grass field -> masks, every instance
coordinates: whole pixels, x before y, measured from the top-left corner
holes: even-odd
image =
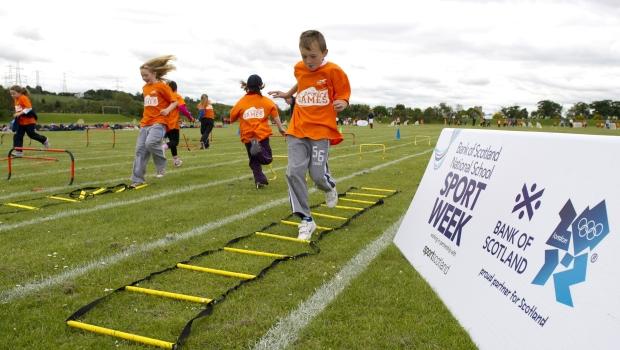
[[[69,149],[76,157],[75,183],[69,187],[69,162],[66,153],[44,155],[58,157],[58,161],[15,159],[11,179],[0,186],[0,203],[18,203],[45,207],[35,211],[0,205],[0,311],[1,349],[146,349],[154,347],[69,328],[64,320],[79,308],[120,288],[207,250],[218,249],[235,237],[247,235],[290,214],[284,175],[286,161],[277,157],[272,165],[277,177],[266,189],[255,190],[245,151],[236,134],[237,125],[227,128],[214,129],[214,142],[209,150],[179,149],[185,164],[180,168],[169,167],[165,177],[155,180],[152,162],[148,166],[147,188],[97,196],[74,204],[41,198],[54,194],[63,195],[78,188],[129,183],[137,131],[116,131],[116,146],[112,149],[112,132],[93,133],[88,148],[84,132],[47,132],[53,148]],[[393,227],[409,207],[434,146],[422,141],[414,145],[415,136],[426,135],[436,141],[442,126],[402,127],[400,140],[396,140],[394,127],[347,128],[343,131],[355,133],[355,146],[347,133],[344,143],[330,149],[330,168],[341,192],[354,185],[398,189],[399,193],[351,221],[348,226],[325,235],[319,243],[321,253],[280,263],[261,278],[244,285],[215,306],[211,315],[195,321],[184,349],[230,349],[269,348],[268,335],[287,336],[292,349],[472,349],[476,346],[428,285],[407,262],[392,243],[376,251],[376,258],[371,258],[327,304],[300,318],[291,318],[321,287],[343,281],[353,258],[378,241],[393,234]],[[109,328],[174,342],[185,324],[205,307],[198,304],[118,291],[92,309],[80,321]],[[229,278],[187,271],[158,275],[139,286],[215,298],[238,282]],[[215,254],[199,259],[196,264],[254,274],[274,259],[230,254]],[[296,254],[308,249],[295,242],[250,239],[238,243],[237,248]],[[619,136],[620,131],[589,128],[580,130],[547,128],[543,131],[593,133]],[[286,155],[286,145],[282,137],[270,139],[275,155]],[[361,157],[358,152],[361,143],[385,144],[385,158],[379,148],[368,148]],[[198,129],[186,129],[181,132],[197,144]],[[278,233],[296,237],[295,227],[278,227]],[[4,137],[0,150],[4,157],[10,148],[10,137]],[[324,201],[321,191],[311,192],[312,205]],[[279,320],[296,331],[275,327]],[[317,218],[318,225],[330,225],[330,219]],[[7,162],[1,162],[0,171],[7,175]],[[268,178],[275,175],[265,168]]]

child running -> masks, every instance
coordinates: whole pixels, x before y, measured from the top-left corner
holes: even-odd
[[[173,163],[175,167],[180,167],[183,163],[178,154],[177,147],[179,143],[180,133],[180,119],[179,112],[185,116],[191,123],[195,120],[187,108],[183,97],[177,93],[177,85],[175,81],[169,81],[168,84],[172,90],[176,101],[178,102],[177,108],[173,109],[168,116],[167,125],[167,131],[164,137],[168,138],[169,142],[163,144],[164,154],[166,149],[170,149],[173,159]]]
[[[135,187],[145,183],[145,176],[148,159],[152,154],[158,178],[163,177],[165,173],[166,160],[162,145],[170,112],[176,108],[178,104],[171,88],[161,79],[169,72],[176,68],[169,62],[175,58],[171,54],[154,58],[144,63],[140,68],[141,77],[147,83],[143,86],[144,106],[143,116],[140,122],[140,131],[136,143],[135,157],[133,166],[132,183],[131,187]]]
[[[238,119],[240,124],[240,134],[241,142],[245,144],[249,160],[249,165],[253,173],[255,184],[257,189],[265,187],[268,183],[268,179],[262,171],[262,165],[266,165],[272,163],[272,152],[269,142],[269,136],[273,134],[269,122],[270,116],[276,124],[280,133],[285,136],[285,131],[281,123],[276,105],[269,98],[262,96],[261,91],[264,87],[261,77],[257,75],[251,75],[246,82],[241,81],[241,87],[246,91],[246,95],[241,98],[233,107],[230,112],[230,122],[232,123]]]
[[[215,115],[213,107],[211,103],[207,94],[203,94],[200,101],[197,106],[199,113],[199,119],[201,126],[201,137],[200,141],[201,145],[200,148],[205,149],[209,148],[209,136],[214,126],[214,119]]]
[[[9,92],[14,102],[15,113],[14,114],[14,127],[15,133],[13,139],[13,147],[23,147],[23,143],[24,135],[26,134],[31,138],[41,143],[46,148],[50,147],[49,140],[47,137],[37,133],[35,128],[36,126],[37,116],[33,109],[29,97],[29,93],[27,89],[17,85],[10,87]],[[13,151],[13,157],[23,157],[23,152],[21,151]]]
[[[286,175],[292,211],[302,219],[298,229],[298,239],[310,240],[317,226],[311,215],[308,200],[308,191],[304,176],[308,170],[316,186],[325,193],[325,200],[328,207],[336,207],[338,200],[335,180],[330,175],[328,164],[329,144],[336,145],[342,141],[342,136],[337,129],[336,120],[337,113],[348,107],[351,90],[347,76],[339,66],[324,59],[328,52],[324,36],[317,30],[309,30],[301,33],[299,45],[302,61],[295,65],[294,72],[297,82],[288,92],[276,91],[269,92],[271,96],[287,99],[295,95],[295,105],[290,123],[287,130],[288,164]]]

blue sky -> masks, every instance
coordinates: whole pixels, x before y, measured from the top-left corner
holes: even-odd
[[[30,12],[16,14],[14,7],[3,7],[0,11],[3,34],[0,38],[0,67],[3,85],[9,84],[9,74],[19,62],[22,83],[35,84],[38,71],[40,85],[47,90],[61,92],[65,85],[71,93],[93,88],[139,91],[142,85],[138,68],[146,59],[163,54],[175,54],[177,70],[169,76],[178,83],[181,94],[195,98],[204,92],[218,102],[233,104],[242,94],[238,81],[254,73],[261,75],[268,89],[289,89],[295,83],[291,68],[299,60],[298,36],[305,29],[318,29],[325,34],[329,50],[328,59],[340,65],[348,74],[352,87],[351,103],[393,106],[398,103],[423,108],[444,102],[454,106],[482,105],[486,113],[517,104],[532,110],[538,100],[550,99],[562,104],[567,109],[575,102],[620,98],[620,6],[613,0],[512,1],[508,0],[415,1],[299,2],[264,2],[233,0],[218,2],[121,1],[115,0],[101,2],[29,0],[26,7]]]

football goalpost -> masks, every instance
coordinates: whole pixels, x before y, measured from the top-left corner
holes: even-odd
[[[121,107],[119,106],[101,106],[102,114],[106,114],[106,109],[108,112],[107,114],[114,114],[114,112],[110,113],[109,110],[115,111],[116,114],[121,114]]]

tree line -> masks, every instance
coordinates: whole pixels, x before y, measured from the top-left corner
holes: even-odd
[[[78,95],[71,93],[56,93],[43,90],[40,86],[33,87],[27,86],[35,109],[39,112],[64,113],[102,113],[102,106],[120,106],[121,114],[138,119],[143,112],[143,99],[141,91],[134,94],[121,91],[103,89],[97,90],[90,90]],[[408,107],[403,104],[398,104],[393,107],[379,105],[372,107],[366,104],[352,104],[338,115],[342,118],[365,119],[371,112],[378,122],[390,122],[398,117],[402,121],[416,122],[422,120],[426,123],[439,122],[443,123],[446,119],[483,118],[483,110],[481,106],[464,107],[458,104],[453,106],[443,102],[437,105],[424,108],[414,107]],[[616,119],[620,114],[620,101],[602,100],[589,103],[583,102],[578,102],[573,105],[564,113],[562,104],[549,100],[542,100],[537,103],[536,110],[530,111],[518,105],[503,107],[494,114],[492,118],[537,119],[556,119],[565,118],[577,120],[595,120]],[[4,120],[10,119],[13,109],[13,102],[9,94],[8,89],[0,85],[0,117]],[[227,116],[232,106],[215,102],[214,109],[216,114],[219,118]],[[197,115],[197,105],[199,101],[185,96],[186,105],[192,114]],[[290,117],[290,109],[279,110],[281,117],[285,120]]]

